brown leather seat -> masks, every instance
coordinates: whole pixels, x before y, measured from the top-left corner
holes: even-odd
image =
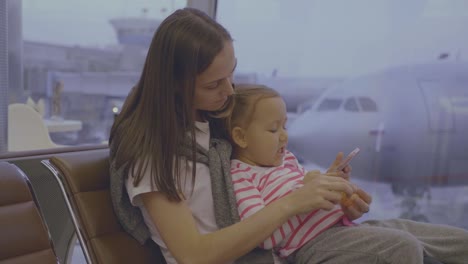
[[[0,162],[0,264],[26,264],[35,263],[42,264],[57,263],[57,259],[54,252],[46,225],[44,223],[36,204],[34,194],[25,176],[15,165],[5,162]]]
[[[86,246],[84,252],[92,263],[100,263],[125,264],[129,263],[150,264],[166,263],[157,245],[150,241],[144,247],[122,229],[114,213],[110,194],[108,149],[70,153],[50,158],[50,164],[57,169],[70,199],[72,214],[76,215],[78,236]]]

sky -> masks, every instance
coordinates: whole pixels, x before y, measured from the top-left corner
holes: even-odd
[[[447,52],[452,55],[447,59],[467,59],[468,47],[468,0],[268,0],[219,0],[217,20],[230,31],[234,39],[239,71],[269,75],[275,70],[279,76],[324,76],[337,77],[358,75],[396,65],[410,63],[422,63],[436,60],[440,53]],[[23,33],[24,39],[58,44],[103,47],[117,45],[115,33],[108,20],[118,17],[142,17],[144,7],[148,10],[146,17],[162,19],[176,9],[185,5],[187,1],[153,0],[23,0]]]
[[[236,41],[235,45],[239,60],[238,67],[248,71],[258,71],[271,74],[275,69],[280,75],[319,76],[352,76],[374,71],[394,65],[434,61],[442,51],[452,53],[468,53],[468,0],[352,0],[301,0],[283,1],[259,0],[255,1],[257,8],[248,8],[250,0],[238,0],[236,1],[222,1],[218,10],[220,22],[228,27]],[[242,18],[237,17],[242,12]]]
[[[23,0],[23,35],[24,39],[58,44],[88,46],[97,46],[104,47],[117,44],[116,34],[109,21],[111,19],[125,17],[144,17],[143,10],[147,9],[146,16],[150,18],[163,19],[174,10],[186,5],[186,0],[77,0]]]

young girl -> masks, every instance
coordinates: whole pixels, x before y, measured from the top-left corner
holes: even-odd
[[[231,192],[230,185],[217,184],[231,177],[218,177],[217,172],[221,170],[221,163],[216,162],[217,147],[223,146],[222,141],[214,141],[214,135],[222,130],[216,126],[217,118],[226,116],[232,104],[231,96],[233,92],[232,77],[236,62],[231,35],[222,26],[202,12],[194,9],[183,9],[173,13],[163,21],[154,35],[140,79],[129,95],[111,130],[110,145],[111,185],[114,208],[123,228],[143,244],[149,236],[160,246],[167,263],[230,263],[251,251],[291,217],[295,215],[329,207],[339,201],[328,193],[352,193],[352,187],[344,178],[315,175],[299,189],[271,203],[244,221],[237,223],[236,214],[226,220],[222,210],[227,203],[220,203],[219,195]],[[348,212],[350,219],[359,218],[364,212],[359,206]],[[209,159],[198,155],[200,151],[209,152]],[[229,150],[226,169],[229,175]],[[238,212],[235,206],[230,212]]]
[[[379,221],[372,221],[359,225],[351,223],[344,213],[347,209],[348,204],[336,205],[330,203],[327,208],[318,209],[292,217],[259,246],[268,249],[274,248],[279,255],[292,263],[422,263],[424,254],[434,257],[446,263],[468,263],[468,232],[462,229],[446,226],[426,224],[403,220]],[[235,97],[235,105],[231,116],[226,119],[226,129],[234,146],[231,164],[231,173],[239,214],[242,220],[246,220],[264,207],[302,187],[305,171],[293,154],[287,150],[288,136],[286,129],[287,115],[285,103],[276,91],[268,87],[256,85],[237,86]],[[359,197],[370,203],[370,197],[358,188],[356,193],[350,197],[352,203]],[[334,196],[341,196],[338,192]],[[367,211],[368,207],[362,209]]]

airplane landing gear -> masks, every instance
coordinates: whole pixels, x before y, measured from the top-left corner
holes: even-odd
[[[426,196],[426,199],[431,199],[430,189],[426,186],[412,186],[400,184],[392,184],[392,192],[397,196],[402,197],[402,200],[400,204],[401,211],[400,218],[412,220],[422,222],[429,222],[428,217],[421,212],[421,208],[418,202]]]
[[[427,193],[430,199],[430,192],[428,187],[426,186],[416,186],[406,185],[403,183],[394,183],[391,185],[392,191],[395,195],[406,196],[408,196],[420,198],[424,196]]]
[[[401,203],[402,211],[401,215],[400,213],[400,218],[412,220],[420,222],[429,222],[429,220],[427,216],[420,212],[420,207],[417,203],[417,202],[416,198],[412,197],[404,197]]]

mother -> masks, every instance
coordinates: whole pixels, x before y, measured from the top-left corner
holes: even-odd
[[[290,217],[317,209],[326,209],[340,201],[340,192],[353,193],[353,186],[343,178],[320,175],[309,176],[304,187],[274,202],[244,221],[237,222],[237,209],[232,204],[230,183],[223,170],[229,158],[229,146],[212,139],[221,133],[217,126],[218,118],[228,115],[233,102],[230,97],[233,93],[232,76],[237,63],[233,46],[233,40],[227,30],[205,14],[195,9],[182,9],[173,13],[162,22],[153,38],[139,82],[132,90],[112,128],[110,140],[111,154],[111,179],[113,200],[116,211],[125,229],[142,242],[150,236],[160,247],[168,263],[229,263],[248,253],[268,237]],[[360,217],[368,207],[368,203],[360,199],[354,207],[345,212],[351,220]],[[259,258],[272,257],[270,253]],[[141,214],[144,222],[140,222]]]

